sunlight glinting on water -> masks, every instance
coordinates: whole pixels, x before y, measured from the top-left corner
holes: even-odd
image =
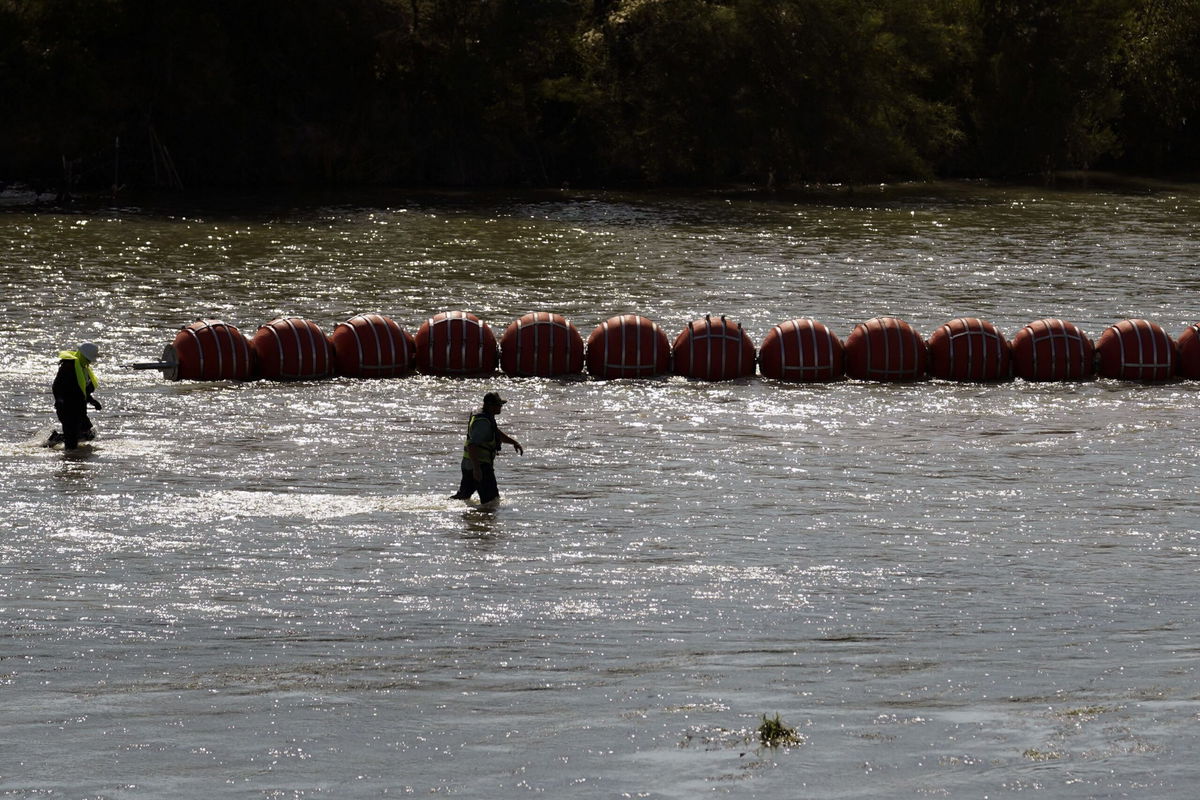
[[[10,733],[0,795],[205,797],[429,794],[695,797],[702,793],[872,798],[890,794],[1190,797],[1194,787],[1196,558],[1200,551],[1195,383],[786,384],[758,377],[733,381],[458,378],[178,384],[124,365],[155,359],[182,324],[217,316],[249,335],[278,315],[311,318],[326,332],[357,312],[386,313],[411,333],[440,310],[470,310],[496,332],[533,309],[564,313],[584,336],[615,313],[645,314],[672,340],[693,318],[728,314],[759,344],[775,323],[809,315],[845,339],[857,323],[882,314],[902,317],[924,336],[954,316],[983,316],[1008,335],[1046,315],[1072,320],[1094,338],[1116,320],[1143,315],[1174,335],[1197,318],[1200,204],[1190,192],[1089,193],[971,186],[886,188],[816,201],[596,194],[397,199],[393,202],[5,215],[0,276],[9,303],[0,311],[0,374],[7,408],[0,532],[0,687],[0,722]],[[53,421],[48,389],[57,350],[87,338],[101,342],[99,439],[76,454],[38,447]],[[527,449],[498,456],[503,505],[492,515],[446,499],[456,486],[466,417],[490,389],[511,400],[499,420]],[[761,717],[779,712],[803,739],[775,752],[755,742]]]

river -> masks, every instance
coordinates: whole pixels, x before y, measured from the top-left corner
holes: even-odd
[[[806,198],[602,193],[451,195],[196,204],[193,210],[132,208],[0,213],[0,397],[5,408],[0,439],[0,796],[20,798],[366,798],[400,796],[651,798],[738,797],[1193,798],[1199,774],[1200,383],[785,384],[761,378],[730,382],[411,378],[371,381],[176,383],[126,365],[155,358],[181,325],[209,316],[248,332],[281,314],[311,318],[327,330],[358,312],[383,312],[412,332],[437,311],[467,309],[497,332],[529,310],[561,312],[584,334],[612,315],[635,311],[659,322],[670,338],[706,312],[740,321],[757,345],[775,322],[810,315],[845,339],[856,322],[890,314],[926,335],[954,316],[982,316],[1010,337],[1035,318],[1063,317],[1096,339],[1110,323],[1143,316],[1175,336],[1200,317],[1200,194],[1182,185],[1139,190],[957,186],[875,188]],[[57,351],[86,338],[100,343],[98,440],[72,454],[37,446],[54,421],[49,390]],[[504,504],[492,515],[452,502],[466,417],[490,389],[510,399],[499,423],[526,447],[497,462]],[[776,713],[799,737],[791,745],[763,746],[756,729]]]

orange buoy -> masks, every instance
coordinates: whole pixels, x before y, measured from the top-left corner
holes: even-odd
[[[927,354],[925,342],[907,322],[893,317],[880,317],[857,325],[845,343],[846,365],[846,374],[855,379],[892,382],[921,380],[926,376]]]
[[[816,382],[836,380],[844,376],[844,349],[841,340],[822,323],[809,319],[793,319],[774,326],[765,337],[759,351],[759,369],[764,376],[781,380],[800,382]]]
[[[200,320],[183,327],[164,351],[161,363],[164,377],[170,380],[190,380],[205,381],[228,380],[247,380],[255,377],[252,353],[246,337],[235,327],[219,320]]]
[[[561,375],[582,373],[584,359],[584,343],[576,327],[562,315],[548,312],[530,312],[510,324],[503,333],[500,342],[502,371],[511,376],[527,376],[550,377]]]
[[[251,340],[251,347],[255,353],[260,376],[272,380],[304,380],[330,377],[333,373],[333,347],[328,338],[315,322],[299,318],[279,318],[260,327]]]
[[[399,377],[410,373],[415,365],[416,350],[414,338],[391,318],[374,313],[356,315],[347,321],[336,324],[331,338],[334,351],[336,373],[341,376],[359,378],[384,378]]]
[[[1176,366],[1176,353],[1175,344],[1170,337],[1160,326],[1142,319],[1128,319],[1110,326],[1105,330],[1096,344],[1097,360],[1097,372],[1103,377],[1116,379],[1151,382],[1169,380],[1175,376]]]
[[[460,376],[480,376],[494,373],[497,363],[497,349],[495,337],[490,328],[475,315],[462,311],[450,311],[436,314],[421,325],[415,338],[417,370],[425,374]]]
[[[1013,371],[1016,376],[1029,381],[1063,381],[1084,380],[1094,376],[1094,346],[1090,338],[1071,323],[1059,319],[1047,318],[1030,323],[1020,330],[1012,340]]]
[[[588,338],[586,360],[588,372],[598,378],[604,379],[650,377],[668,372],[670,364],[670,347],[665,334],[655,322],[639,315],[627,314],[612,317],[595,328]]]
[[[1010,379],[1011,352],[1009,343],[992,323],[975,318],[957,318],[944,324],[933,333],[928,342],[930,375],[935,378],[958,381],[997,381]]]
[[[1193,380],[1200,380],[1200,322],[1191,325],[1182,332],[1177,341],[1178,372],[1181,377]]]
[[[699,380],[722,381],[753,375],[755,368],[755,349],[752,341],[741,325],[733,322],[722,316],[715,322],[707,315],[703,318],[692,321],[676,338],[671,351],[674,374]]]

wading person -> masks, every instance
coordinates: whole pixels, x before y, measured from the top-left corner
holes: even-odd
[[[55,410],[63,431],[52,431],[47,445],[62,442],[66,449],[75,449],[80,439],[94,439],[93,426],[87,414],[88,403],[98,411],[103,407],[93,395],[97,384],[96,376],[90,365],[100,356],[98,346],[91,342],[83,342],[76,351],[59,351],[59,368],[52,386]]]
[[[461,466],[462,477],[459,489],[450,499],[467,500],[478,490],[481,506],[500,497],[494,470],[494,458],[503,443],[511,444],[518,454],[524,453],[522,446],[498,427],[495,417],[502,412],[502,407],[506,402],[495,393],[491,392],[484,395],[482,409],[470,416]]]

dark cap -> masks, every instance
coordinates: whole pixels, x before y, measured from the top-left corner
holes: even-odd
[[[501,398],[497,393],[489,392],[484,395],[483,402],[484,405],[504,405],[507,401]]]

